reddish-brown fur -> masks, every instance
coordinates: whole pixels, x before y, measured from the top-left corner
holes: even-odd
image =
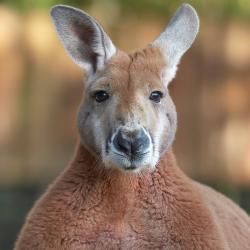
[[[69,249],[73,250],[90,249],[180,249],[188,250],[193,249],[250,249],[250,220],[247,214],[231,201],[213,190],[188,178],[177,166],[173,152],[169,150],[163,154],[155,170],[151,171],[145,170],[138,174],[128,173],[115,168],[107,169],[96,156],[88,151],[83,143],[79,143],[73,161],[49,188],[32,209],[19,236],[15,249],[20,250]],[[160,80],[160,73],[165,64],[157,49],[147,48],[148,49],[129,55],[119,52],[110,62],[105,74],[109,74],[110,71],[119,75],[119,81],[113,87],[119,89],[120,93],[127,94],[127,100],[132,96],[141,79],[154,79],[150,81],[157,85],[157,76]],[[126,112],[131,102],[124,103],[120,107],[120,112]],[[129,78],[133,86],[129,88],[124,88]]]
[[[74,161],[70,165],[48,190],[33,209],[29,216],[15,249],[131,249],[249,249],[250,240],[249,235],[250,222],[247,215],[228,199],[209,188],[188,179],[177,167],[173,154],[169,152],[162,158],[156,171],[152,173],[147,172],[137,176],[133,174],[125,174],[118,170],[105,170],[83,146],[79,145]]]

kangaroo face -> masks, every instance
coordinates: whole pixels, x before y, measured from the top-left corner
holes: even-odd
[[[78,117],[78,125],[82,140],[88,148],[102,156],[102,159],[107,167],[116,166],[126,170],[138,171],[145,167],[154,168],[160,156],[172,143],[176,129],[176,114],[175,109],[166,87],[163,82],[162,75],[165,62],[158,48],[152,48],[148,48],[129,55],[119,51],[110,61],[105,69],[97,74],[95,78],[91,79],[88,83],[84,93],[84,97]]]
[[[161,155],[171,146],[175,136],[177,119],[175,108],[168,91],[168,84],[175,75],[177,65],[182,55],[191,45],[197,33],[199,24],[197,14],[191,6],[183,5],[177,12],[167,28],[151,45],[144,49],[128,54],[117,50],[98,22],[80,10],[65,6],[58,6],[52,9],[52,14],[59,36],[70,55],[77,64],[86,70],[87,75],[83,97],[78,116],[78,126],[82,143],[92,152],[101,159],[106,167],[115,167],[127,171],[139,172],[143,169],[154,169]]]

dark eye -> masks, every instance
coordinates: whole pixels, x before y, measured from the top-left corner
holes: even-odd
[[[105,91],[97,91],[96,93],[95,91],[94,97],[96,101],[96,102],[100,103],[105,101],[109,98],[109,94]]]
[[[163,93],[159,91],[153,91],[150,95],[149,99],[157,103],[159,103],[162,97],[163,97]]]

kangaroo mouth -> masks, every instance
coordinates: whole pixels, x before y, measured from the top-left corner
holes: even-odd
[[[115,154],[121,157],[123,157],[127,159],[132,162],[134,162],[138,161],[143,160],[143,158],[149,154],[150,154],[150,151],[147,151],[147,152],[136,154],[124,154],[115,152]]]
[[[130,171],[131,170],[135,170],[137,167],[134,165],[129,166],[131,167],[126,167],[125,170]]]
[[[152,165],[151,163],[152,155],[152,151],[149,150],[143,153],[139,154],[127,154],[119,152],[116,152],[112,146],[113,145],[107,145],[106,148],[105,152],[105,156],[103,158],[104,162],[107,167],[115,167],[123,170],[129,172],[138,172],[143,169],[147,167]]]

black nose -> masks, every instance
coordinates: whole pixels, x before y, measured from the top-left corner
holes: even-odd
[[[138,155],[142,154],[146,152],[150,144],[150,141],[148,136],[144,131],[143,129],[134,131],[124,131],[120,129],[113,140],[113,143],[116,149],[121,152],[125,153],[127,155],[131,156]]]

